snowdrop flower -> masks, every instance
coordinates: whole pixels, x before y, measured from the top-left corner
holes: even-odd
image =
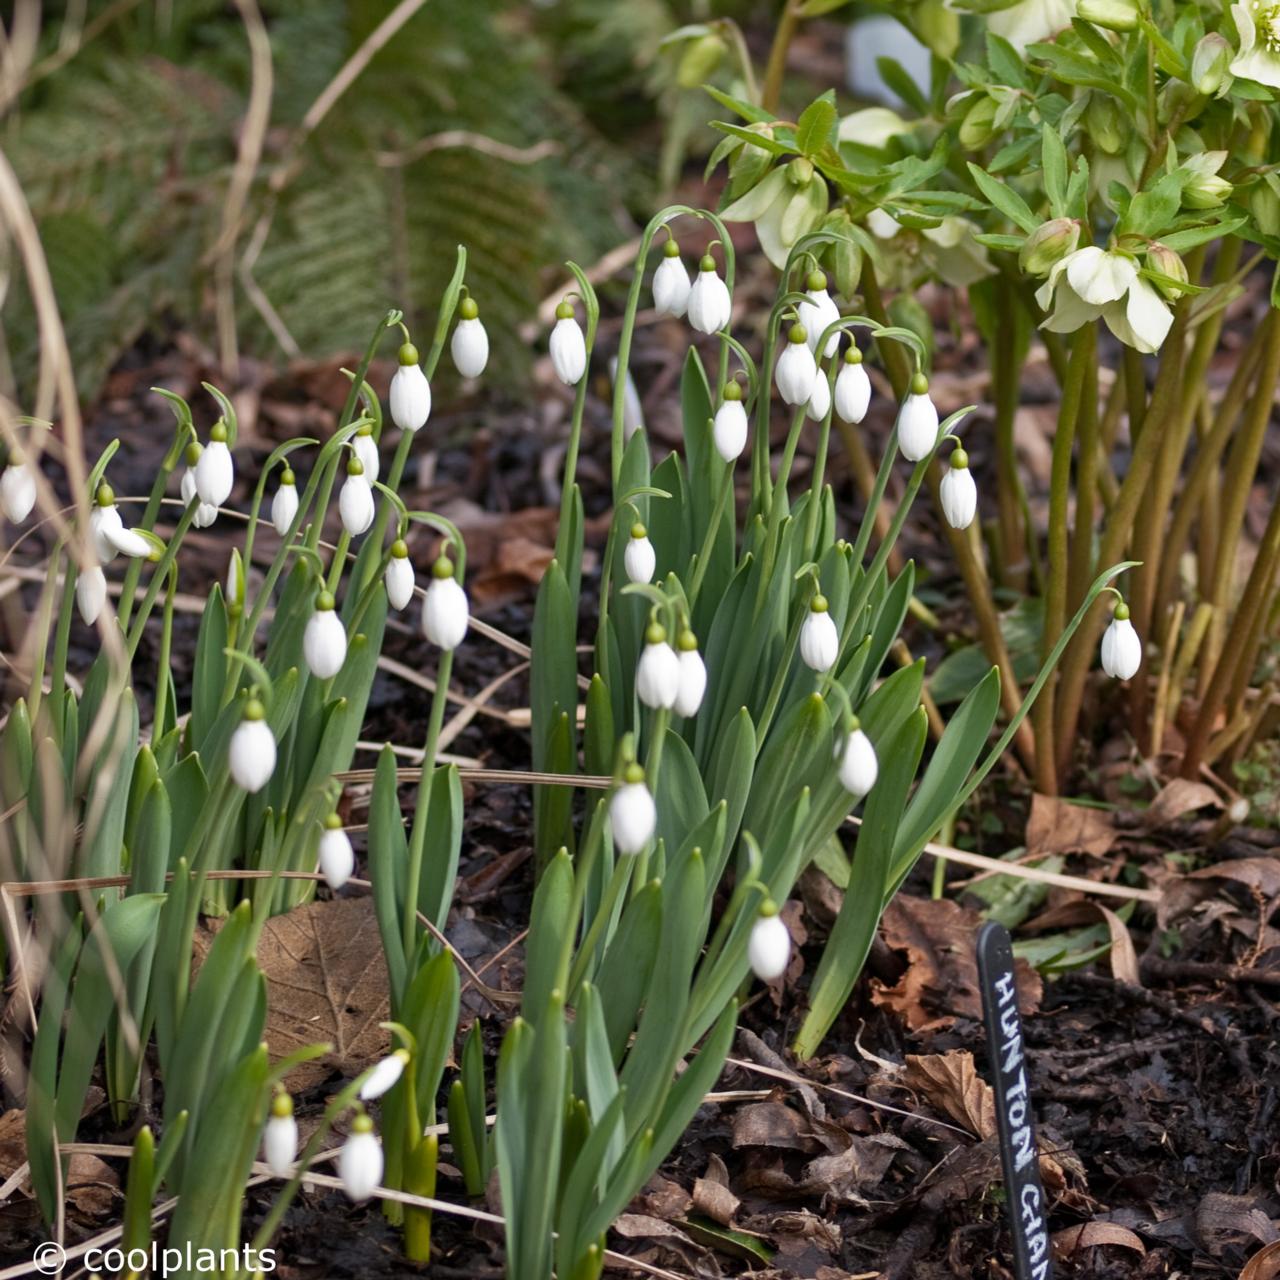
[[[713,439],[715,447],[721,458],[728,463],[735,462],[745,447],[748,429],[748,422],[743,400],[743,393],[740,384],[735,381],[725,384],[724,399],[716,413],[713,422]]]
[[[263,1157],[271,1172],[278,1177],[288,1176],[296,1158],[298,1143],[298,1127],[294,1117],[292,1099],[288,1093],[281,1092],[276,1094],[272,1101],[270,1117],[265,1128],[263,1140]]]
[[[273,498],[271,509],[271,517],[273,525],[280,537],[286,537],[296,517],[299,504],[295,474],[291,469],[286,467],[281,474],[279,486]]]
[[[367,482],[371,485],[377,480],[380,472],[380,456],[378,446],[372,435],[373,428],[371,423],[365,423],[357,431],[350,443],[353,451],[362,464]]]
[[[1228,68],[1232,75],[1248,79],[1273,88],[1280,87],[1280,14],[1274,5],[1260,0],[1247,0],[1247,2],[1232,4],[1231,11],[1240,40],[1239,52]]]
[[[690,289],[687,305],[689,321],[696,330],[708,334],[727,328],[731,318],[732,302],[726,283],[718,276],[714,259],[709,252],[700,261],[698,274]]]
[[[918,372],[913,377],[909,393],[904,400],[900,409],[897,423],[898,443],[903,456],[910,461],[917,462],[928,456],[933,450],[937,442],[939,423],[938,412],[929,395],[929,384],[924,375]]]
[[[108,484],[102,483],[97,490],[94,506],[90,516],[90,534],[99,562],[104,565],[112,562],[118,552],[113,538],[123,527],[122,519],[116,506],[114,492]]]
[[[1141,665],[1143,654],[1142,643],[1130,619],[1130,610],[1122,600],[1116,607],[1111,622],[1104,632],[1101,643],[1101,661],[1104,670],[1110,677],[1121,680],[1128,680],[1134,676]]]
[[[686,627],[679,636],[678,645],[679,680],[674,709],[677,715],[687,718],[697,714],[705,693],[707,682],[707,673],[705,664],[698,650],[696,635]]]
[[[801,628],[799,644],[802,659],[811,670],[820,673],[830,670],[836,662],[839,651],[839,633],[830,615],[828,601],[820,593],[814,595],[810,601],[809,612]]]
[[[680,666],[678,657],[666,639],[666,630],[661,624],[654,622],[649,625],[645,634],[645,645],[639,661],[636,679],[636,690],[641,703],[655,709],[670,709],[674,707],[679,692]]]
[[[642,852],[652,838],[656,827],[656,809],[653,798],[647,787],[643,767],[633,762],[625,770],[622,784],[615,789],[610,801],[609,816],[614,846],[619,853],[626,855],[636,855]]]
[[[336,613],[334,596],[325,589],[316,596],[314,611],[306,625],[303,638],[304,659],[311,674],[320,679],[329,679],[337,675],[344,664],[347,650],[347,639],[343,623]]]
[[[275,738],[265,719],[265,710],[261,702],[255,698],[250,698],[245,705],[242,720],[233,733],[229,745],[229,771],[234,782],[247,792],[258,793],[270,779],[275,768],[277,753]]]
[[[584,376],[587,364],[587,357],[584,334],[575,318],[572,303],[565,299],[556,308],[557,320],[550,337],[550,354],[557,377],[567,386],[576,386]]]
[[[831,386],[827,376],[819,371],[814,380],[812,391],[806,407],[806,412],[809,418],[819,422],[825,422],[831,410]]]
[[[398,351],[398,367],[390,383],[389,400],[391,417],[396,426],[402,430],[416,432],[424,426],[430,415],[432,404],[431,390],[426,376],[419,364],[419,352],[412,343],[405,342]]]
[[[335,813],[331,813],[325,820],[325,828],[320,839],[318,849],[318,867],[331,890],[338,891],[349,880],[354,870],[354,852],[349,838],[342,828],[342,819]]]
[[[656,554],[643,523],[633,524],[624,554],[624,567],[629,581],[633,583],[651,583],[656,567]]]
[[[856,798],[862,798],[872,789],[878,776],[878,761],[873,744],[855,720],[842,748],[838,748],[840,755],[838,778],[842,787]]]
[[[35,505],[37,493],[36,477],[30,465],[22,461],[18,454],[14,453],[0,475],[0,509],[11,522],[17,524],[25,520]]]
[[[89,569],[81,571],[76,580],[75,591],[78,610],[86,626],[95,623],[106,602],[107,596],[107,584],[103,568],[95,565]]]
[[[1075,0],[1021,0],[1008,8],[986,14],[988,30],[1009,41],[1019,53],[1023,53],[1028,45],[1046,40],[1069,26],[1076,9]]]
[[[454,564],[447,556],[441,555],[432,567],[432,579],[425,594],[422,613],[422,622],[424,633],[430,642],[447,651],[455,649],[465,637],[469,623],[469,603],[465,590],[456,578]]]
[[[791,326],[785,350],[778,356],[775,366],[775,381],[781,397],[788,405],[797,406],[805,403],[810,399],[817,374],[817,367],[813,354],[807,344],[807,332],[804,326],[797,322]]]
[[[350,1199],[358,1203],[368,1199],[380,1184],[383,1175],[384,1161],[381,1143],[373,1130],[373,1122],[367,1114],[362,1112],[354,1118],[351,1132],[344,1143],[338,1159],[338,1172],[345,1192]]]
[[[409,1061],[409,1053],[402,1047],[380,1060],[370,1072],[360,1089],[359,1096],[364,1101],[374,1100],[385,1094],[399,1081]]]
[[[845,352],[844,361],[835,381],[834,396],[835,411],[844,422],[857,425],[865,418],[871,395],[871,384],[863,363],[863,355],[855,344]]]
[[[391,557],[385,573],[384,582],[389,602],[396,610],[403,610],[411,602],[415,583],[414,571],[408,557],[408,548],[403,540],[397,539],[391,546]]]
[[[147,559],[152,556],[153,544],[137,530],[127,528],[122,525],[107,534],[115,550],[131,558],[140,559]]]
[[[807,301],[801,302],[798,309],[799,320],[806,330],[809,348],[817,356],[817,346],[824,331],[841,316],[839,310],[829,293],[827,278],[823,272],[815,270],[809,274],[806,284]],[[838,348],[839,336],[837,331],[828,340],[823,355],[827,358],[834,356]]]
[[[945,519],[952,528],[963,530],[973,521],[976,512],[977,496],[976,485],[968,465],[968,456],[963,448],[957,447],[952,452],[949,466],[940,483],[939,496]]]
[[[753,925],[748,944],[748,958],[752,971],[761,981],[771,982],[781,977],[785,972],[791,955],[791,937],[785,924],[777,913],[776,908],[771,902],[765,904]]]
[[[225,424],[219,420],[210,431],[210,442],[200,455],[195,474],[196,490],[202,502],[217,507],[225,503],[231,492],[234,481],[234,462],[227,442],[228,436]]]
[[[667,239],[663,249],[663,259],[654,273],[652,289],[655,309],[659,312],[678,317],[684,315],[688,305],[691,289],[691,280],[679,256],[679,246],[674,239]]]
[[[339,498],[339,510],[344,528],[349,535],[356,536],[365,533],[373,523],[375,507],[372,489],[359,457],[353,454],[347,463],[347,478],[342,487]]]
[[[196,468],[204,448],[197,442],[192,442],[187,448],[185,454],[187,464],[182,475],[180,483],[180,495],[184,503],[189,505],[197,496]],[[205,528],[215,522],[218,510],[216,506],[203,502],[199,502],[192,520],[193,528]]]
[[[458,307],[459,321],[455,327],[451,343],[451,354],[456,367],[464,378],[475,378],[484,372],[489,354],[489,342],[486,330],[478,316],[478,307],[473,298],[463,297]]]
[[[1155,288],[1139,276],[1137,262],[1127,254],[1089,245],[1066,255],[1053,265],[1046,281],[1035,294],[1041,308],[1051,313],[1042,327],[1053,332],[1071,332],[1101,317],[1120,341],[1147,355],[1159,350],[1172,324],[1172,313]]]

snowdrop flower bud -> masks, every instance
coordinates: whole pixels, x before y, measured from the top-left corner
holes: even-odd
[[[180,480],[180,494],[183,502],[188,505],[197,497],[196,468],[204,448],[197,442],[192,442],[186,449],[185,454],[187,465]],[[215,522],[218,511],[218,507],[199,501],[191,525],[197,529],[207,527]]]
[[[351,442],[352,450],[363,466],[366,480],[371,485],[377,480],[380,472],[380,457],[377,443],[373,438],[373,427],[371,423],[365,423],[357,431]]]
[[[391,417],[396,426],[402,430],[416,432],[424,426],[429,417],[432,405],[431,390],[426,376],[419,364],[419,352],[412,343],[406,342],[399,349],[398,366],[390,385],[389,400]]]
[[[864,365],[861,351],[854,344],[845,352],[844,361],[836,379],[834,394],[835,411],[843,421],[857,425],[865,418],[871,394],[871,384]]]
[[[102,565],[111,563],[118,551],[111,536],[123,529],[122,520],[115,504],[114,491],[105,482],[100,484],[95,497],[95,504],[90,516],[90,533],[98,559]]]
[[[809,274],[806,284],[808,301],[801,302],[798,308],[799,320],[807,332],[810,350],[817,354],[817,346],[824,331],[841,316],[839,310],[829,293],[827,279],[822,271],[814,271]],[[834,356],[838,348],[839,336],[838,331],[829,337],[823,354],[827,358]]]
[[[698,276],[691,286],[687,304],[689,321],[696,330],[709,334],[727,328],[731,317],[732,303],[729,291],[725,283],[716,273],[715,259],[707,253],[700,261]]]
[[[242,559],[238,549],[233,548],[230,556],[225,587],[225,599],[230,607],[242,609],[245,601],[245,589],[246,585]]]
[[[227,442],[228,437],[225,424],[220,421],[211,428],[209,445],[202,452],[196,467],[196,490],[202,502],[218,507],[225,503],[231,492],[234,480],[234,464]]]
[[[456,367],[464,378],[475,378],[484,372],[489,354],[489,342],[486,330],[478,317],[478,307],[473,298],[465,296],[459,304],[458,311],[460,319],[455,327],[451,343],[451,354]]]
[[[967,452],[958,447],[953,450],[950,460],[950,466],[940,482],[940,499],[946,521],[953,528],[961,530],[967,528],[974,518],[976,512],[977,496],[976,484],[969,469]]]
[[[825,422],[831,409],[831,384],[826,376],[820,370],[814,380],[813,387],[806,409],[807,416],[818,422]]]
[[[282,472],[279,486],[273,498],[271,509],[272,522],[279,536],[286,537],[296,517],[299,504],[295,475],[291,468],[285,468]]]
[[[1134,676],[1141,665],[1143,654],[1142,643],[1130,619],[1130,610],[1122,600],[1116,607],[1111,621],[1103,635],[1101,645],[1101,661],[1104,670],[1110,677],[1121,680],[1128,680]]]
[[[815,594],[810,601],[809,612],[801,628],[800,637],[800,650],[803,661],[813,671],[822,673],[831,669],[837,660],[839,649],[839,635],[835,624],[830,615],[828,601],[820,594]]]
[[[791,326],[786,347],[777,359],[775,367],[775,380],[779,392],[786,404],[794,406],[803,404],[810,399],[817,374],[817,369],[813,354],[807,344],[807,331],[803,325],[796,323]]]
[[[319,869],[330,889],[336,891],[342,888],[354,872],[354,852],[349,838],[342,828],[342,819],[335,813],[331,813],[325,820],[325,828],[319,841],[318,854]]]
[[[637,763],[629,764],[623,776],[623,782],[614,792],[610,801],[609,816],[614,846],[619,853],[626,855],[636,855],[642,852],[652,838],[656,827],[656,807],[646,784],[643,768]]]
[[[624,554],[624,567],[629,581],[633,583],[650,583],[656,570],[656,554],[643,523],[633,524]]]
[[[390,1090],[400,1079],[409,1061],[409,1053],[402,1047],[380,1060],[370,1072],[360,1089],[359,1096],[364,1101],[376,1100]]]
[[[271,1112],[265,1129],[263,1141],[263,1157],[271,1172],[278,1177],[285,1177],[291,1172],[296,1157],[298,1145],[298,1127],[293,1114],[293,1103],[289,1094],[282,1092],[276,1094],[272,1101]]]
[[[928,393],[929,387],[927,379],[922,373],[916,373],[913,378],[909,393],[904,400],[900,409],[897,424],[899,449],[907,460],[917,462],[928,456],[936,446],[939,424],[938,412]]]
[[[636,681],[637,694],[643,704],[654,709],[670,709],[674,707],[679,692],[680,668],[678,657],[666,639],[666,629],[656,622],[649,625],[645,634],[646,641],[638,666]]]
[[[107,595],[107,583],[103,569],[98,565],[86,570],[82,570],[77,577],[75,589],[78,609],[82,618],[86,625],[92,625],[97,619],[106,603]]]
[[[339,495],[339,510],[344,528],[349,535],[355,536],[365,533],[373,523],[375,507],[372,489],[359,457],[353,454],[347,463],[347,478]]]
[[[557,320],[550,337],[550,354],[557,377],[567,386],[576,386],[585,374],[587,363],[587,356],[583,331],[576,321],[572,304],[566,299],[556,307]]]
[[[730,382],[725,386],[724,399],[716,413],[713,422],[713,438],[716,450],[725,462],[732,463],[741,455],[746,443],[748,424],[745,408],[742,401],[743,393],[739,382]]]
[[[347,638],[341,619],[336,615],[334,595],[323,589],[316,597],[315,610],[306,625],[303,638],[304,659],[311,674],[320,679],[329,679],[338,674],[344,663],[347,650]]]
[[[430,642],[445,650],[454,650],[465,638],[469,623],[469,602],[465,591],[455,576],[455,567],[447,556],[441,555],[432,567],[432,580],[426,591],[423,605],[422,622],[424,633]]]
[[[389,601],[396,610],[404,610],[412,600],[415,581],[414,570],[408,558],[408,548],[403,540],[397,539],[391,546],[391,557],[385,573],[384,583]]]
[[[762,906],[761,913],[753,924],[748,943],[748,958],[752,971],[761,981],[771,982],[781,977],[785,972],[791,955],[791,940],[789,932],[773,904],[769,902]]]
[[[373,1123],[370,1117],[362,1112],[354,1118],[351,1132],[339,1153],[338,1172],[345,1192],[350,1199],[358,1203],[368,1199],[378,1187],[383,1176],[384,1159],[381,1144],[373,1130]]]
[[[275,739],[265,719],[265,710],[261,702],[251,697],[245,706],[242,720],[232,735],[229,746],[229,771],[234,782],[247,792],[257,793],[264,787],[271,777],[275,767],[277,752]]]
[[[17,524],[25,520],[35,505],[37,493],[36,478],[31,466],[22,461],[15,451],[0,476],[0,509],[11,522]]]
[[[655,272],[653,280],[653,295],[655,310],[678,317],[684,314],[688,305],[692,282],[679,256],[679,247],[674,239],[667,239],[663,249],[663,259]]]
[[[855,720],[841,750],[838,776],[841,786],[857,798],[862,798],[872,789],[878,776],[878,761],[873,744]]]
[[[698,650],[696,635],[686,627],[680,634],[678,641],[679,683],[674,709],[678,716],[689,717],[697,714],[704,696],[707,682],[707,673],[705,664]]]

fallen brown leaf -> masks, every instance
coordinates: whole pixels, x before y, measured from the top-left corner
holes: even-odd
[[[1083,1249],[1108,1245],[1124,1247],[1145,1255],[1146,1249],[1142,1241],[1135,1233],[1124,1227],[1114,1223],[1102,1221],[1094,1221],[1071,1227],[1054,1233],[1052,1239],[1055,1255],[1062,1260],[1068,1259]]]
[[[1239,1280],[1276,1280],[1280,1275],[1280,1242],[1274,1242],[1265,1246],[1250,1258],[1241,1272]]]
[[[973,1054],[968,1051],[953,1051],[938,1055],[907,1055],[903,1083],[923,1094],[936,1108],[979,1138],[987,1138],[996,1132],[996,1115],[993,1090],[978,1074]]]
[[[1111,849],[1117,835],[1109,815],[1103,810],[1071,803],[1063,799],[1036,794],[1033,798],[1026,833],[1027,853],[1039,856],[1077,852],[1101,857]]]
[[[1215,790],[1206,783],[1184,778],[1175,778],[1165,785],[1156,796],[1142,816],[1147,830],[1154,830],[1173,822],[1186,813],[1208,807],[1222,809],[1222,802]]]
[[[808,1125],[802,1114],[780,1101],[772,1098],[763,1102],[746,1105],[736,1110],[733,1120],[732,1142],[733,1148],[760,1147],[813,1152],[817,1146],[808,1130]]]
[[[718,1155],[712,1154],[709,1160],[706,1175],[696,1180],[692,1195],[692,1208],[723,1226],[730,1226],[740,1204],[739,1198],[730,1190],[728,1172],[723,1160]]]

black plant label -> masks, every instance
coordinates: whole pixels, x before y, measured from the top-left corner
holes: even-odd
[[[1014,1271],[1019,1280],[1049,1280],[1052,1270],[1045,1196],[1041,1180],[1030,1094],[1027,1080],[1021,1019],[1019,1015],[1012,946],[1008,931],[998,922],[988,922],[981,930],[976,944],[983,1010],[994,1084],[998,1135],[1014,1251]]]

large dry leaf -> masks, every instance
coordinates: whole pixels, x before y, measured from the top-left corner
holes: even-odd
[[[1257,891],[1269,898],[1280,894],[1280,858],[1257,857],[1226,861],[1190,873],[1188,878],[1193,880],[1212,879],[1228,879]]]
[[[1276,1280],[1280,1275],[1280,1242],[1274,1242],[1265,1246],[1251,1257],[1241,1272],[1239,1280]]]
[[[993,1090],[978,1074],[973,1054],[967,1050],[935,1055],[907,1055],[903,1083],[924,1095],[938,1110],[979,1138],[988,1138],[996,1132],[996,1115]]]
[[[709,1159],[706,1176],[695,1180],[692,1196],[693,1209],[725,1227],[731,1226],[741,1200],[730,1190],[727,1167],[719,1155],[712,1154]]]
[[[1114,976],[1119,980],[1135,985],[1141,985],[1138,957],[1127,926],[1121,918],[1098,900],[1082,898],[1051,908],[1028,922],[1023,926],[1029,930],[1046,932],[1052,929],[1068,928],[1095,923],[1099,917],[1107,925],[1111,946],[1109,957]]]
[[[1165,785],[1156,796],[1142,816],[1146,827],[1151,831],[1177,820],[1183,814],[1207,807],[1222,809],[1222,803],[1216,791],[1206,783],[1184,778],[1175,778]]]
[[[1026,833],[1026,846],[1030,854],[1042,856],[1077,852],[1101,857],[1110,850],[1117,837],[1110,816],[1103,810],[1074,804],[1062,799],[1036,794],[1033,798]]]
[[[1055,1233],[1052,1238],[1055,1255],[1062,1260],[1067,1260],[1083,1249],[1101,1246],[1118,1246],[1131,1249],[1145,1256],[1146,1249],[1141,1239],[1132,1231],[1115,1223],[1103,1221],[1093,1221],[1064,1229]]]

